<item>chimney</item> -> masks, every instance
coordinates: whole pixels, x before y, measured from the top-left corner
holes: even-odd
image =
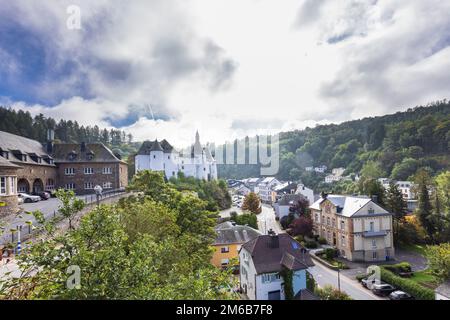
[[[372,195],[371,198],[374,203],[378,203],[378,196],[376,195]]]
[[[269,247],[275,249],[275,248],[279,248],[279,238],[277,234],[271,229],[270,229],[268,233],[270,239],[269,243]]]
[[[82,153],[86,152],[86,143],[85,142],[81,142],[81,151]]]
[[[328,194],[322,191],[321,195],[322,199],[326,199],[328,195]]]

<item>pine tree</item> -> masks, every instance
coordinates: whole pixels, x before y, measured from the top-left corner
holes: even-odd
[[[398,239],[399,228],[399,224],[403,221],[407,213],[407,204],[403,197],[403,196],[397,185],[393,183],[391,183],[389,188],[386,193],[386,208],[393,214],[394,218],[394,240]]]
[[[418,207],[416,213],[419,220],[422,226],[426,231],[431,240],[434,241],[435,227],[433,221],[433,209],[430,198],[429,191],[427,184],[428,178],[427,180],[427,175],[424,171],[418,175]]]

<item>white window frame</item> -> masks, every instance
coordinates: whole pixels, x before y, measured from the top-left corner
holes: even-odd
[[[112,174],[112,168],[110,167],[103,167],[102,170],[102,174]]]
[[[9,177],[3,176],[1,177],[0,178],[0,195],[7,195],[7,184],[9,179],[7,178]]]
[[[64,168],[64,174],[68,176],[69,176],[75,175],[75,168],[71,167],[72,168]]]
[[[85,167],[84,170],[84,174],[87,175],[93,175],[94,173],[94,168],[90,167]]]
[[[70,190],[75,190],[76,188],[76,187],[75,183],[68,183],[65,185],[65,189]]]
[[[87,190],[93,190],[94,188],[94,183],[90,182],[85,182],[84,185],[84,189]]]
[[[112,189],[112,183],[110,182],[103,182],[103,189]]]

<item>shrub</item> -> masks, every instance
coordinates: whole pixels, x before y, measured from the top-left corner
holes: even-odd
[[[304,237],[301,235],[299,235],[293,238],[298,241],[300,243],[304,241]]]
[[[356,276],[356,280],[358,280],[360,282],[364,279],[368,278],[367,277],[367,275],[365,274],[359,274]]]
[[[341,291],[338,290],[329,285],[327,285],[323,287],[325,288],[316,288],[315,293],[315,294],[321,298],[321,300],[352,300],[350,296],[348,296],[345,292]]]
[[[401,274],[402,273],[408,273],[412,272],[411,265],[407,262],[402,262],[402,263],[391,265],[387,265],[383,266],[385,269],[390,271],[397,275]]]
[[[325,238],[321,237],[318,238],[318,243],[322,245],[323,245],[327,244],[327,240]]]
[[[381,280],[394,286],[410,294],[419,300],[435,300],[435,294],[433,290],[423,287],[411,280],[399,277],[392,272],[388,270],[384,267],[381,267]]]
[[[318,247],[318,244],[314,241],[306,241],[305,244],[306,248],[310,249],[314,249]]]
[[[324,253],[323,253],[326,259],[328,260],[332,260],[338,256],[338,251],[336,249],[330,248],[326,248],[328,249],[325,249]]]

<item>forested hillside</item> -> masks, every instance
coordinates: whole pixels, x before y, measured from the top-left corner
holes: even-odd
[[[105,144],[116,152],[118,152],[125,158],[136,151],[138,146],[132,142],[133,138],[131,134],[127,134],[123,131],[114,129],[103,129],[96,126],[87,126],[79,125],[76,121],[66,120],[60,120],[58,123],[55,119],[48,117],[48,118],[41,114],[32,117],[30,113],[20,110],[15,110],[3,107],[0,107],[0,131],[4,131],[36,140],[44,143],[47,139],[47,129],[53,129],[55,133],[55,139],[58,141],[71,143],[92,142],[100,142]]]
[[[345,167],[346,174],[359,173],[363,166],[370,161],[375,162],[383,169],[382,175],[400,180],[406,179],[415,173],[420,167],[426,167],[432,175],[450,167],[449,149],[450,145],[450,103],[446,101],[441,101],[425,106],[417,107],[406,111],[380,117],[365,118],[340,124],[325,125],[280,134],[280,169],[277,178],[296,181],[301,180],[315,186],[324,176],[304,171],[304,167],[325,165],[329,168]],[[259,175],[259,166],[239,165],[230,166],[222,164],[219,168],[219,175],[224,178],[242,178]]]

